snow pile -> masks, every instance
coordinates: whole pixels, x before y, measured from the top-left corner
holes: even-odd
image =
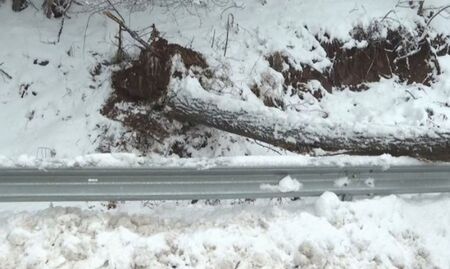
[[[400,197],[394,196],[349,202],[341,202],[333,193],[324,193],[320,198],[294,201],[258,200],[253,203],[240,201],[191,204],[187,202],[170,202],[138,204],[132,203],[119,203],[116,209],[108,210],[96,204],[85,204],[83,209],[76,207],[52,207],[41,210],[29,210],[20,212],[20,205],[15,205],[16,212],[0,212],[0,269],[23,268],[243,268],[450,268],[450,258],[448,251],[450,244],[450,217],[448,213],[450,199],[449,195]],[[11,205],[1,204],[2,210],[11,210]]]
[[[347,177],[343,177],[334,181],[334,185],[335,187],[344,188],[348,186],[352,183],[352,180]],[[375,179],[373,178],[368,178],[364,180],[364,185],[371,188],[375,187]]]
[[[156,154],[148,156],[141,156],[131,153],[113,153],[111,154],[91,154],[79,156],[72,158],[40,158],[36,156],[22,155],[16,158],[12,158],[0,155],[0,168],[37,168],[41,169],[50,168],[81,168],[96,167],[100,168],[115,167],[127,168],[139,167],[143,168],[148,167],[195,167],[201,169],[206,169],[216,167],[258,167],[270,165],[279,167],[300,166],[379,166],[387,170],[390,166],[407,165],[423,165],[427,162],[408,157],[396,157],[386,154],[378,156],[354,156],[350,155],[328,156],[321,156],[297,155],[291,154],[284,156],[238,156],[234,157],[200,158],[164,158]]]
[[[341,178],[340,178],[336,180],[335,179],[334,185],[337,187],[345,187],[349,185],[350,183],[350,181],[348,177],[343,177]]]
[[[260,189],[264,190],[281,192],[285,193],[286,192],[294,192],[299,191],[302,187],[302,183],[297,180],[298,179],[294,179],[290,176],[288,175],[284,177],[279,181],[278,185],[262,184],[260,187]]]

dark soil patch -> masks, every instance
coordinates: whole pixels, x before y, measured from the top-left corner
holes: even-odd
[[[296,69],[289,61],[288,57],[279,52],[275,52],[267,57],[270,67],[283,75],[285,92],[290,87],[297,90],[301,97],[303,92],[310,92],[316,99],[321,99],[323,95],[320,89],[312,91],[305,86],[310,80],[318,80],[324,89],[330,93],[333,89],[341,89],[347,87],[351,90],[358,91],[367,89],[366,83],[378,81],[382,78],[391,78],[396,75],[400,81],[408,84],[417,83],[428,85],[433,82],[435,74],[440,74],[440,69],[434,47],[440,44],[438,54],[448,53],[449,48],[445,44],[445,40],[432,46],[427,38],[415,42],[415,37],[401,29],[394,31],[389,29],[386,38],[380,38],[376,29],[365,30],[360,28],[355,28],[352,33],[353,38],[360,42],[366,42],[366,46],[362,47],[345,48],[343,43],[339,40],[323,41],[319,42],[333,65],[323,73],[308,65],[302,66],[302,70]],[[278,106],[276,101],[265,101],[266,105]],[[257,96],[261,97],[256,85],[253,90]]]
[[[102,109],[101,113],[111,119],[121,122],[128,132],[128,138],[125,142],[122,135],[121,141],[115,141],[113,145],[102,145],[102,150],[107,151],[113,148],[135,148],[144,153],[152,150],[155,144],[163,144],[164,139],[185,133],[192,126],[188,123],[180,123],[165,116],[160,110],[161,97],[165,96],[172,71],[172,58],[176,55],[180,55],[186,68],[198,73],[209,66],[200,54],[192,50],[176,44],[171,44],[161,37],[151,43],[151,48],[147,50],[142,50],[137,60],[131,62],[125,68],[112,73],[112,85],[115,90]],[[177,141],[168,154],[174,153],[180,156],[187,155],[181,150],[181,146]]]
[[[151,103],[159,101],[160,97],[165,94],[171,75],[172,59],[176,54],[180,55],[186,67],[195,69],[196,67],[203,69],[207,67],[206,61],[199,53],[176,44],[169,44],[164,38],[159,38],[153,41],[149,50],[143,50],[140,54],[139,58],[131,63],[130,67],[113,73],[112,78],[112,84],[118,95],[132,101],[140,101],[144,100]]]
[[[288,57],[281,53],[277,52],[267,58],[271,67],[278,72],[282,73],[284,80],[284,86],[286,89],[289,85],[294,89],[299,90],[302,92],[309,92],[318,99],[322,98],[323,94],[320,89],[317,89],[312,92],[304,86],[310,81],[313,80],[318,80],[321,84],[326,90],[330,91],[333,86],[328,76],[313,68],[307,65],[303,66],[301,71],[296,69],[289,61]],[[288,65],[288,69],[283,69],[284,64]]]
[[[363,29],[355,29],[354,38],[359,41],[365,41],[369,44],[364,48],[343,49],[339,42],[332,42],[328,44],[322,44],[327,54],[333,61],[333,66],[329,73],[329,78],[332,85],[338,87],[344,87],[348,86],[352,89],[359,89],[363,83],[379,81],[381,77],[386,78],[390,78],[395,75],[398,76],[399,80],[408,84],[417,83],[428,85],[433,81],[433,73],[440,73],[439,65],[430,43],[426,38],[415,42],[414,37],[400,29],[396,31],[388,30],[387,38],[373,38],[365,33]]]

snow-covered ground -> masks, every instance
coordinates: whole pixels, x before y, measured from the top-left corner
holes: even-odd
[[[136,202],[118,203],[117,208],[108,210],[101,203],[68,203],[56,204],[0,203],[0,269],[29,268],[341,268],[450,268],[450,194],[360,198],[352,202],[342,202],[331,192],[320,197],[297,200],[218,201],[180,202]],[[203,168],[218,166],[363,165],[391,166],[420,164],[424,162],[410,158],[385,155],[371,157],[342,155],[317,157],[293,153],[221,131],[208,129],[207,147],[197,148],[191,145],[204,141],[194,135],[169,138],[157,147],[157,152],[140,152],[134,148],[126,152],[112,146],[110,154],[98,154],[105,139],[112,144],[131,138],[130,132],[119,123],[104,116],[99,112],[112,92],[110,76],[115,67],[104,63],[112,60],[116,51],[117,25],[99,12],[106,2],[83,1],[84,6],[74,5],[65,23],[59,42],[56,41],[61,20],[47,18],[31,6],[19,13],[12,13],[9,2],[0,1],[0,77],[0,167],[119,167],[184,166]],[[309,64],[320,71],[331,63],[322,49],[315,49],[316,37],[326,34],[356,47],[348,32],[356,26],[367,26],[376,19],[392,27],[401,26],[413,31],[424,19],[401,1],[341,0],[219,0],[186,0],[182,6],[166,0],[138,0],[133,7],[117,5],[131,28],[148,37],[153,22],[165,39],[203,53],[214,74],[227,79],[211,88],[211,92],[242,101],[256,109],[263,107],[263,102],[251,92],[252,84],[280,95],[282,79],[269,65],[266,55],[281,51],[296,63]],[[281,95],[286,106],[283,113],[293,119],[373,133],[408,134],[450,130],[450,55],[438,57],[442,73],[431,86],[399,83],[395,78],[370,83],[368,91],[356,92],[346,89],[325,94],[320,102],[308,93],[300,100],[298,95]],[[430,36],[450,34],[448,13],[444,12],[429,24]],[[168,149],[174,141],[187,139],[192,160],[171,155]],[[427,10],[448,4],[448,0],[425,0]],[[132,57],[138,52],[132,40],[125,35],[125,47]],[[302,187],[293,179],[285,179],[285,188]],[[227,27],[230,39],[226,43]]]
[[[170,202],[118,203],[117,208],[108,210],[105,205],[94,203],[59,206],[55,204],[47,209],[48,204],[0,204],[0,269],[30,268],[231,268],[441,268],[450,268],[450,216],[448,212],[450,205],[450,195],[393,196],[342,202],[333,193],[324,193],[321,197],[295,201],[285,200],[229,201],[200,201],[195,204],[188,202]]]
[[[72,158],[76,156],[95,153],[106,139],[112,144],[130,139],[132,135],[119,123],[100,115],[100,110],[111,93],[110,74],[114,68],[109,65],[97,65],[111,60],[116,52],[117,25],[99,11],[98,1],[86,1],[83,6],[74,5],[70,12],[70,19],[66,19],[59,42],[57,42],[60,19],[49,20],[31,6],[20,13],[11,12],[8,2],[0,6],[0,33],[0,67],[13,78],[0,74],[0,125],[4,127],[0,141],[0,155],[14,159],[23,154],[37,157]],[[177,5],[170,1],[136,1],[134,8],[118,5],[130,27],[147,37],[150,32],[149,27],[154,23],[164,38],[202,53],[216,76],[222,75],[228,79],[209,89],[215,93],[246,101],[248,106],[262,107],[262,101],[253,94],[250,88],[256,84],[270,89],[275,95],[280,94],[280,74],[271,69],[265,57],[271,53],[282,52],[296,63],[308,64],[319,70],[331,64],[322,49],[310,50],[318,44],[315,36],[329,35],[353,46],[349,32],[356,26],[367,26],[375,20],[384,22],[387,27],[403,27],[411,31],[424,20],[415,10],[392,0],[373,1],[320,0],[291,1],[287,0],[211,1],[186,1],[184,5]],[[449,112],[450,94],[450,55],[437,58],[443,72],[431,86],[398,84],[395,79],[386,79],[370,84],[370,90],[360,92],[344,90],[326,94],[320,102],[307,93],[301,101],[298,95],[281,95],[286,106],[284,112],[291,118],[318,123],[311,126],[330,126],[366,132],[408,134],[440,130],[444,132],[450,129]],[[208,130],[211,136],[203,148],[187,148],[192,157],[208,157],[289,154],[284,151],[247,139],[216,130]],[[197,136],[170,137],[161,145],[155,145],[160,155],[170,156],[169,148],[175,140],[189,140],[188,144],[203,143]],[[431,21],[429,35],[450,34],[446,13]],[[133,56],[137,51],[132,39],[124,35],[125,48]],[[434,0],[424,2],[430,10],[443,5],[448,1]],[[230,30],[226,56],[223,55],[228,26]],[[111,151],[121,151],[112,147]]]

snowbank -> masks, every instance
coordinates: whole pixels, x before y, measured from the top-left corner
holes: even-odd
[[[119,203],[116,209],[108,210],[98,203],[80,204],[75,207],[54,206],[44,209],[29,209],[20,212],[30,204],[0,204],[0,268],[169,268],[302,268],[449,268],[450,230],[450,195],[437,195],[400,197],[396,196],[360,200],[353,202],[342,202],[332,193],[324,193],[320,198],[294,201],[282,200],[259,200],[255,202],[233,201],[213,201],[191,204],[187,202],[135,203]]]
[[[156,155],[147,156],[143,157],[132,153],[116,153],[112,154],[92,154],[79,156],[72,158],[43,158],[31,155],[21,155],[16,158],[12,158],[0,155],[0,168],[37,168],[41,169],[48,168],[88,168],[95,167],[100,168],[115,167],[128,168],[139,167],[143,168],[148,167],[195,167],[201,169],[205,169],[215,167],[243,167],[274,166],[284,167],[293,166],[380,166],[386,169],[391,166],[402,165],[415,165],[424,164],[427,162],[408,157],[396,157],[386,154],[378,156],[355,156],[349,155],[323,156],[295,155],[261,156],[243,156],[229,157],[207,158],[166,158]]]

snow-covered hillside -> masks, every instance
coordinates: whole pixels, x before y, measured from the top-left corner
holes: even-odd
[[[339,40],[347,47],[358,46],[349,34],[356,26],[367,27],[379,20],[388,27],[401,27],[414,32],[418,24],[424,24],[424,18],[417,15],[417,11],[396,1],[268,1],[253,0],[249,1],[182,1],[183,5],[170,4],[166,1],[137,1],[135,6],[116,4],[126,18],[126,24],[147,38],[151,31],[150,27],[153,23],[165,39],[202,53],[216,76],[227,78],[211,88],[213,92],[248,102],[252,106],[262,106],[264,102],[251,91],[256,84],[270,96],[282,99],[284,111],[291,117],[328,126],[343,127],[373,133],[419,134],[438,130],[444,132],[450,130],[449,112],[450,92],[450,55],[438,56],[441,73],[430,86],[399,82],[395,77],[368,84],[370,90],[354,92],[347,89],[323,93],[320,101],[308,92],[301,96],[283,94],[280,74],[269,67],[268,54],[279,52],[289,56],[292,63],[306,63],[320,70],[331,64],[322,49],[314,49],[317,35]],[[0,123],[4,128],[0,141],[0,154],[7,158],[16,159],[23,154],[37,158],[68,158],[98,152],[129,152],[170,156],[212,157],[246,155],[284,155],[289,153],[253,140],[202,126],[176,132],[162,141],[153,141],[145,150],[128,141],[135,141],[136,133],[123,125],[102,115],[100,111],[112,92],[110,80],[111,72],[119,67],[110,64],[117,50],[117,25],[100,12],[108,3],[86,2],[82,6],[74,5],[65,21],[59,41],[60,20],[47,18],[31,7],[19,13],[12,12],[6,2],[0,8],[1,25],[0,68],[12,78],[0,73]],[[444,12],[430,23],[429,38],[441,34],[446,37],[450,32]],[[124,33],[124,47],[131,57],[138,55],[134,40]],[[436,10],[447,1],[425,1],[427,10]],[[175,124],[168,129],[179,130],[180,126]],[[317,87],[313,82],[308,87]],[[224,57],[225,42],[227,50]]]

